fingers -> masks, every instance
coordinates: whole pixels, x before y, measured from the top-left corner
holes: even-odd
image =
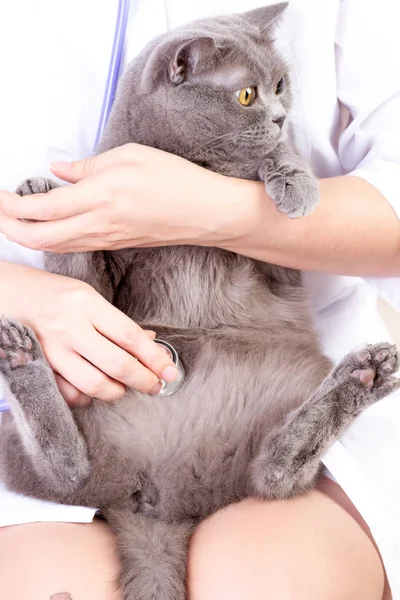
[[[46,193],[39,193],[25,196],[21,196],[12,192],[0,191],[0,206],[1,210],[10,216],[19,219],[31,219],[39,221],[52,221],[65,218],[86,212],[92,206],[93,200],[93,181],[89,186],[87,182],[83,182],[76,186],[62,186],[52,189]]]
[[[25,247],[37,250],[49,250],[58,245],[67,243],[77,238],[81,239],[87,237],[90,230],[90,215],[86,214],[51,222],[24,222],[4,214],[1,215],[1,232],[11,241],[16,242]]]
[[[122,234],[125,239],[126,220],[121,213],[121,203],[114,196],[119,194],[119,189],[130,176],[130,171],[124,168],[114,170],[112,178],[105,172],[72,186],[63,186],[53,189],[46,194],[31,195],[22,197],[8,192],[0,192],[0,231],[10,240],[32,249],[57,251],[58,246],[64,253],[68,245],[79,240],[86,240],[85,250],[103,248],[113,244],[114,239],[119,240]]]
[[[144,330],[144,331],[149,338],[153,340],[156,338],[156,332],[151,330]]]
[[[178,374],[177,370],[169,356],[163,350],[160,346],[153,342],[135,322],[111,305],[101,296],[96,296],[95,300],[91,305],[91,319],[95,328],[107,338],[139,360],[145,366],[158,376],[158,378],[168,382],[174,381]]]
[[[72,407],[77,406],[85,406],[89,405],[91,401],[91,397],[84,394],[67,381],[60,375],[56,374],[55,376],[57,384],[62,394],[68,405]]]
[[[90,396],[85,394],[78,389],[63,377],[59,374],[55,374],[56,381],[59,388],[62,394],[68,405],[72,407],[77,406],[88,406],[92,399]],[[146,330],[145,333],[150,339],[155,339],[156,333],[150,330]]]
[[[128,166],[134,164],[142,146],[132,143],[111,150],[96,156],[77,161],[67,162],[55,162],[51,164],[51,171],[60,178],[70,182],[75,183],[95,173],[115,167],[122,166]]]
[[[153,372],[144,366],[133,356],[113,343],[93,329],[92,335],[87,335],[75,344],[75,351],[98,369],[114,381],[118,381],[129,387],[147,394],[158,393],[160,386],[159,377]],[[139,329],[138,339],[140,340],[139,344],[146,342],[151,346],[154,345],[148,335]],[[135,354],[137,354],[137,349],[135,345]]]
[[[84,213],[88,207],[87,198],[88,200],[87,186],[80,186],[78,190],[73,190],[72,186],[62,186],[53,189],[46,193],[40,193],[23,196],[14,193],[3,191],[0,192],[0,204],[1,210],[11,217],[18,219],[30,219],[40,221],[52,221]]]
[[[123,396],[125,392],[125,386],[118,382],[114,381],[80,356],[71,350],[57,348],[56,352],[49,348],[45,348],[46,355],[52,357],[52,368],[64,379],[71,385],[85,395],[91,398],[94,397],[102,400],[109,401],[115,400]],[[67,391],[67,396],[72,393],[70,387]],[[62,382],[63,389],[66,388]],[[76,401],[80,397],[75,397]]]

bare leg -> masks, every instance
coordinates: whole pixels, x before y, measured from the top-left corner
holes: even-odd
[[[190,548],[188,584],[190,600],[390,600],[390,591],[384,592],[384,572],[379,554],[366,533],[354,518],[328,495],[316,490],[300,498],[278,501],[247,500],[220,511],[201,524],[193,536]]]
[[[0,319],[0,376],[4,383],[6,399],[11,405],[11,415],[6,415],[2,427],[2,456],[5,465],[7,482],[12,488],[14,481],[17,491],[33,494],[40,492],[34,487],[45,484],[49,492],[62,496],[74,492],[87,477],[90,468],[85,441],[79,432],[71,412],[57,387],[54,375],[42,352],[41,347],[33,332],[15,320]],[[29,461],[40,477],[33,477],[28,469],[22,469],[21,453],[29,457]]]
[[[58,600],[57,594],[68,594],[72,600],[122,600],[117,583],[119,567],[115,536],[104,522],[97,520],[90,524],[46,523],[37,523],[0,528],[0,582],[1,598],[5,600],[49,600],[54,596]]]
[[[189,550],[189,573],[188,578],[189,600],[359,600],[392,600],[388,589],[382,599],[384,575],[380,558],[365,524],[342,490],[331,481],[324,478],[322,492],[313,491],[299,499],[287,501],[248,501],[231,506],[204,521],[194,534]],[[8,600],[48,600],[58,592],[69,593],[73,600],[122,600],[116,584],[119,568],[115,536],[103,522],[95,520],[93,524],[86,525],[47,523],[0,528],[0,584],[1,596]]]
[[[189,538],[193,528],[192,523],[168,523],[128,511],[111,510],[105,511],[105,515],[111,527],[116,533],[121,565],[120,583],[123,600],[186,600],[186,579],[187,557]]]
[[[323,383],[310,400],[291,415],[283,427],[265,439],[260,452],[253,465],[253,479],[254,491],[263,498],[290,498],[311,489],[317,479],[320,467],[320,459],[329,446],[335,441],[361,411],[390,393],[400,386],[400,380],[392,375],[397,369],[399,361],[396,348],[389,344],[383,343],[368,346],[365,350],[356,351],[348,355]]]

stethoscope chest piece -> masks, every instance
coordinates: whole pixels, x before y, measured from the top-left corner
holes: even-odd
[[[167,342],[159,339],[153,340],[158,344],[160,344],[170,356],[172,360],[178,371],[178,375],[177,379],[172,382],[162,382],[162,387],[160,391],[156,396],[169,396],[176,392],[182,385],[185,378],[185,374],[183,366],[180,360],[177,352],[173,346]]]

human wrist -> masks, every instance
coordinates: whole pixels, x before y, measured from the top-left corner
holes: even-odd
[[[51,286],[57,285],[65,279],[59,276],[32,267],[0,260],[0,316],[17,319],[21,321],[26,325],[35,329],[34,317],[35,309],[38,305],[42,305],[46,297],[45,291]],[[60,294],[63,287],[59,286]]]
[[[202,201],[202,218],[198,228],[200,232],[198,241],[199,245],[219,247],[225,249],[231,249],[239,247],[251,237],[255,229],[260,226],[262,221],[267,218],[268,207],[263,206],[270,201],[261,182],[251,181],[226,176],[218,175],[209,187],[211,193]]]
[[[266,192],[263,182],[238,179],[226,177],[217,210],[214,215],[214,219],[210,220],[209,226],[214,225],[214,236],[210,245],[258,259],[273,262],[282,250],[282,233],[289,227],[287,234],[290,238],[294,233],[289,230],[293,221],[280,212]]]
[[[21,298],[27,298],[23,292],[22,285],[27,284],[31,271],[36,271],[33,268],[0,260],[0,316],[18,318],[22,318],[22,305]]]

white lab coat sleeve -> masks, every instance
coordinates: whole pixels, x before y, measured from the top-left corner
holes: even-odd
[[[400,218],[400,37],[398,27],[400,16],[400,4],[391,0],[382,0],[376,2],[361,0],[342,0],[340,8],[336,40],[337,79],[338,97],[341,103],[348,109],[350,116],[349,124],[340,137],[338,150],[340,159],[346,173],[361,177],[369,182],[383,194]]]
[[[339,138],[338,153],[345,173],[363,178],[382,193],[400,219],[400,37],[398,27],[400,20],[400,4],[391,0],[382,0],[376,2],[361,0],[342,0],[339,13],[336,41],[337,92],[339,100],[349,113],[349,122]],[[369,278],[369,282],[377,286],[380,292],[400,311],[400,278]]]

